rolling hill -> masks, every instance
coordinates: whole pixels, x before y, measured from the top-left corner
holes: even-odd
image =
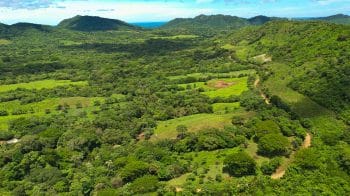
[[[338,24],[350,24],[350,16],[342,14],[336,14],[338,15],[334,15],[326,17],[313,18],[312,20],[316,20],[325,21]]]
[[[127,23],[120,20],[113,19],[109,19],[95,16],[81,16],[79,15],[72,18],[66,19],[59,23],[57,27],[59,28],[63,28],[72,30],[83,31],[98,31],[117,30],[130,30],[141,29],[137,27]]]
[[[249,23],[246,19],[234,16],[222,15],[200,15],[194,18],[181,18],[175,19],[169,22],[162,27],[165,28],[204,28],[223,29],[234,29],[243,27],[249,25]]]

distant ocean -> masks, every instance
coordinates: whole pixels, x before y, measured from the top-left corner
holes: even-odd
[[[130,23],[136,26],[139,26],[144,28],[148,28],[152,29],[153,28],[157,28],[167,23],[168,22],[139,22],[135,23]]]

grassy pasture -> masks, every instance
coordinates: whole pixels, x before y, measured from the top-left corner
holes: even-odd
[[[301,72],[295,68],[291,69],[288,65],[273,63],[275,64],[271,64],[270,68],[275,74],[267,80],[265,84],[273,95],[277,95],[284,101],[291,106],[292,110],[296,112],[301,117],[310,119],[313,125],[316,132],[326,132],[333,131],[338,132],[344,129],[345,124],[341,121],[336,119],[336,115],[331,111],[321,106],[307,97],[295,91],[287,86],[290,81],[292,80],[292,76]],[[290,74],[284,74],[288,72]]]
[[[247,83],[248,77],[244,77],[240,78],[235,78],[227,79],[213,80],[209,81],[208,84],[209,90],[202,93],[212,98],[219,97],[228,97],[232,95],[240,95],[240,94],[248,89]],[[216,88],[215,85],[219,82],[220,82],[222,81],[229,84],[232,83],[232,85],[227,87],[221,88]]]
[[[176,127],[179,125],[183,125],[187,126],[187,127],[190,132],[194,132],[199,131],[205,128],[222,128],[227,125],[231,124],[231,117],[234,115],[230,114],[221,115],[213,114],[197,114],[195,115],[187,116],[175,119],[164,121],[159,122],[157,128],[156,127],[153,137],[152,135],[152,139],[156,140],[157,139],[176,138],[177,134]]]
[[[227,98],[233,95],[240,95],[240,94],[248,89],[247,83],[248,77],[244,77],[240,78],[229,78],[217,79],[211,80],[207,82],[198,82],[183,84],[178,85],[186,89],[190,86],[190,89],[196,89],[201,88],[205,91],[202,93],[210,97],[210,98],[221,97]]]
[[[60,40],[59,43],[65,46],[76,46],[81,45],[84,43],[78,42],[77,42],[69,40]]]
[[[9,112],[9,116],[0,116],[0,130],[7,129],[8,127],[8,122],[11,120],[22,117],[41,116],[45,115],[45,110],[48,109],[53,113],[57,113],[56,108],[60,103],[62,105],[67,104],[70,106],[71,112],[77,111],[76,105],[80,102],[83,108],[79,109],[90,113],[93,109],[97,109],[97,107],[93,106],[94,101],[98,100],[103,103],[103,98],[96,97],[92,98],[78,97],[71,97],[69,98],[57,98],[47,99],[40,102],[33,103],[22,105],[20,101],[16,101],[6,102],[0,103],[0,110],[5,110]],[[28,112],[27,114],[15,115],[11,115],[12,112],[19,109]],[[28,111],[32,111],[34,113],[31,113]]]
[[[228,155],[236,152],[240,149],[237,147],[238,148],[224,149],[212,151],[204,151],[187,153],[182,156],[186,159],[192,158],[191,164],[198,167],[196,170],[198,174],[194,182],[195,184],[199,185],[199,178],[198,176],[202,174],[206,177],[204,177],[204,182],[208,181],[210,178],[214,180],[217,174],[220,174],[224,177],[222,178],[226,178],[230,177],[226,174],[222,172],[224,158]],[[168,186],[180,187],[186,182],[186,178],[191,174],[187,173],[177,178],[175,178],[167,182]]]
[[[252,113],[249,113],[242,110],[237,110],[233,113],[223,114],[197,114],[169,120],[163,121],[158,122],[158,126],[155,130],[151,140],[176,138],[177,134],[176,128],[180,125],[185,125],[190,132],[197,132],[206,128],[223,128],[226,126],[231,125],[231,121],[233,116],[251,117]]]
[[[73,82],[69,80],[39,80],[41,81],[36,81],[27,83],[23,83],[4,85],[0,85],[0,93],[18,89],[18,88],[31,89],[39,89],[37,90],[44,89],[49,89],[54,88],[59,86],[76,85],[85,85],[89,84],[85,81]]]
[[[180,39],[194,39],[200,37],[196,35],[192,35],[188,34],[190,35],[183,35],[167,36],[156,36],[151,38],[154,39],[167,39],[171,40]]]
[[[7,45],[11,44],[11,41],[9,40],[4,39],[0,39],[0,45]]]
[[[168,79],[173,80],[181,79],[189,77],[193,77],[198,79],[201,78],[211,77],[216,78],[235,78],[242,74],[246,74],[248,75],[255,74],[255,70],[253,69],[249,69],[247,70],[235,71],[224,73],[193,73],[184,75],[172,76],[167,77]]]
[[[236,103],[216,103],[211,106],[213,106],[213,110],[215,114],[222,114],[234,112],[235,110],[239,109],[240,105],[239,102],[234,102]]]

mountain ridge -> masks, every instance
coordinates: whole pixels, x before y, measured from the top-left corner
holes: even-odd
[[[139,29],[139,28],[135,26],[120,20],[114,19],[105,18],[97,16],[85,16],[77,15],[77,16],[63,20],[55,27],[62,28],[80,31],[99,31],[118,30],[123,29],[128,30],[132,30]]]

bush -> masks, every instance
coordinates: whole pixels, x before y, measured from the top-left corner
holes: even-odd
[[[246,153],[242,151],[235,153],[227,156],[224,161],[224,166],[223,170],[233,176],[239,177],[247,175],[254,175],[256,171],[256,163],[254,159],[252,158]]]
[[[263,155],[270,156],[281,156],[286,155],[288,151],[289,143],[288,139],[280,134],[267,134],[259,140],[258,145],[258,153]]]
[[[159,185],[159,182],[157,177],[149,175],[145,175],[147,176],[144,176],[135,180],[129,187],[131,191],[131,192],[135,193],[144,194],[142,193],[147,193],[151,192],[156,191]]]
[[[6,131],[0,130],[0,140],[6,140],[4,141],[12,139],[14,136],[14,134],[8,131]]]
[[[257,123],[256,122],[255,129],[256,129],[255,134],[257,140],[259,140],[259,139],[267,134],[279,134],[280,132],[280,128],[277,123],[271,120],[267,120],[265,121],[261,121]]]
[[[133,161],[129,163],[126,166],[120,170],[120,175],[125,182],[129,182],[143,175],[147,174],[149,170],[149,166],[147,163],[139,161]]]
[[[0,116],[8,116],[10,114],[5,110],[0,110]]]
[[[321,167],[321,162],[319,158],[320,158],[319,152],[316,149],[310,148],[306,149],[302,149],[297,152],[295,158],[295,163],[300,167],[306,170],[310,170],[317,169]]]
[[[274,158],[269,161],[266,161],[262,163],[261,167],[261,171],[266,175],[270,175],[276,171],[276,170],[280,165],[282,161],[282,159],[278,157],[276,158]]]

